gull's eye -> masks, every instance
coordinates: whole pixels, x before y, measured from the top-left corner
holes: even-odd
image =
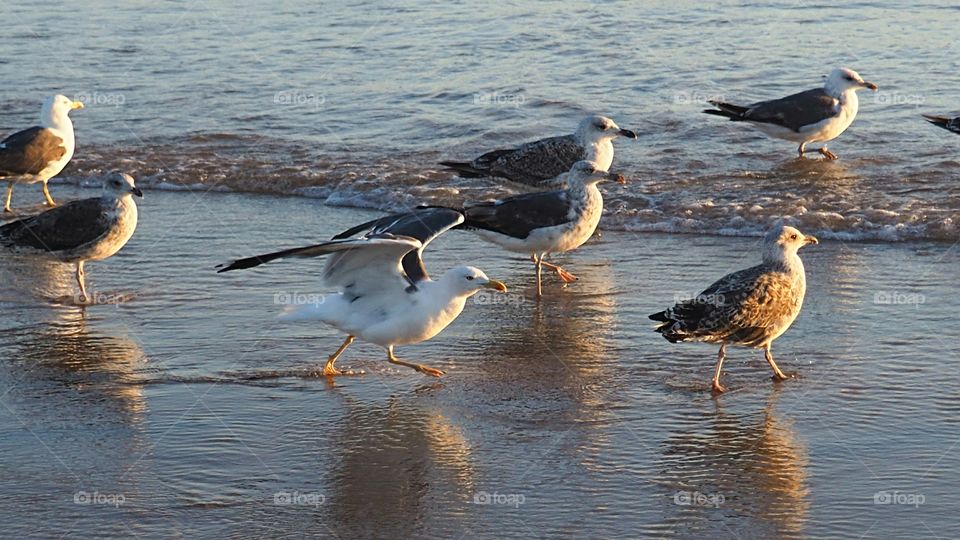
[[[847,75],[846,77],[845,75],[845,79],[849,81],[853,81],[855,79],[851,76]]]
[[[795,234],[792,234],[790,238],[792,240],[797,240],[798,238],[799,237]]]
[[[472,281],[476,278],[473,276],[466,276],[466,278],[468,281]]]
[[[605,124],[601,123],[597,123],[593,125],[597,128],[597,129],[602,131],[607,129],[607,127]]]

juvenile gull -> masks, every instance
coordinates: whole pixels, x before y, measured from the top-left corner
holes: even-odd
[[[422,342],[435,336],[460,315],[467,299],[482,289],[507,290],[503,283],[490,279],[479,269],[465,266],[453,268],[434,282],[426,272],[422,259],[423,249],[437,236],[464,221],[463,215],[453,209],[429,208],[378,220],[350,230],[331,241],[238,260],[218,267],[220,272],[254,267],[273,260],[291,257],[303,258],[330,255],[323,272],[325,285],[339,289],[337,293],[325,297],[323,303],[303,307],[283,316],[285,320],[319,320],[347,334],[346,340],[325,363],[322,374],[329,376],[342,374],[333,364],[356,337],[386,348],[388,362],[412,368],[422,373],[440,377],[444,372],[427,366],[397,359],[393,351],[395,346]],[[351,235],[372,224],[372,228],[360,238],[346,238]]]
[[[49,206],[56,206],[48,190],[47,181],[61,172],[72,157],[75,147],[73,126],[68,114],[71,110],[84,108],[83,103],[71,100],[62,95],[55,95],[46,100],[41,111],[39,125],[15,133],[0,142],[0,180],[5,180],[8,184],[4,206],[4,212],[12,212],[10,206],[14,184],[42,182],[43,194]]]
[[[585,243],[593,234],[600,220],[603,209],[603,199],[596,183],[612,179],[624,184],[623,176],[613,173],[608,173],[595,163],[587,161],[579,161],[568,171],[568,189],[517,195],[494,201],[466,205],[464,209],[465,220],[464,227],[475,229],[481,238],[514,252],[530,254],[536,266],[537,295],[542,296],[541,275],[542,266],[552,268],[564,282],[572,282],[578,278],[554,264],[545,263],[544,259],[548,254],[570,251]]]
[[[132,176],[114,171],[105,178],[102,196],[73,201],[31,217],[19,220],[0,226],[0,246],[10,252],[48,257],[60,262],[76,264],[76,279],[80,292],[79,300],[84,303],[88,301],[84,278],[84,262],[105,259],[118,252],[132,236],[137,226],[138,211],[131,195],[142,197],[142,191],[136,187]]]
[[[798,152],[801,159],[807,151],[805,147],[810,143],[831,141],[845,131],[852,123],[858,111],[859,102],[856,91],[865,87],[877,92],[877,85],[865,81],[854,71],[847,68],[835,68],[827,78],[824,87],[795,94],[779,99],[759,102],[748,106],[740,106],[718,101],[709,101],[719,109],[704,109],[705,113],[724,117],[734,121],[748,121],[769,136],[799,143]],[[830,152],[824,144],[818,151],[828,159],[837,159],[837,155]]]
[[[653,320],[662,322],[655,330],[672,343],[680,341],[699,341],[721,344],[712,382],[712,389],[719,394],[725,390],[719,381],[727,344],[764,349],[765,357],[773,371],[775,380],[787,379],[776,364],[771,352],[771,343],[788,329],[799,314],[804,298],[806,286],[804,266],[797,253],[798,249],[809,243],[818,244],[817,239],[788,226],[777,226],[765,236],[763,250],[763,261],[760,265],[726,275],[699,294],[696,298],[679,303],[666,310],[649,316]]]
[[[960,134],[960,117],[951,118],[942,116],[928,115],[924,114],[923,116],[931,123],[942,128],[958,134]]]
[[[576,161],[586,160],[594,162],[600,170],[607,171],[611,166],[614,154],[612,140],[620,136],[637,139],[636,133],[630,130],[622,129],[611,119],[603,116],[588,116],[581,121],[575,133],[569,135],[553,137],[523,144],[516,148],[496,150],[484,154],[470,162],[459,162],[445,161],[440,164],[455,171],[463,178],[500,177],[519,183],[537,187],[563,187],[563,180],[556,177],[568,172]]]

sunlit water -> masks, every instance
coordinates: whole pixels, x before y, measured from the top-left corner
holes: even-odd
[[[426,263],[435,274],[459,263],[473,263],[511,287],[507,296],[479,296],[450,328],[428,343],[398,348],[398,355],[448,371],[440,380],[388,365],[381,349],[357,342],[339,363],[367,374],[327,381],[316,370],[343,339],[336,331],[311,324],[279,324],[274,318],[291,298],[308,300],[326,292],[318,283],[322,261],[284,261],[249,271],[216,275],[214,266],[231,258],[319,240],[372,216],[370,212],[336,208],[308,198],[149,191],[142,203],[140,229],[124,250],[108,261],[88,264],[89,288],[102,300],[135,295],[120,304],[79,308],[55,302],[73,292],[70,268],[3,260],[0,293],[0,455],[0,517],[6,537],[35,532],[42,536],[245,537],[506,537],[511,536],[866,537],[958,536],[960,528],[955,512],[960,460],[956,451],[959,377],[952,365],[960,349],[955,325],[957,252],[940,243],[901,244],[824,242],[803,251],[810,287],[802,315],[773,348],[781,367],[796,378],[775,385],[760,351],[732,349],[723,381],[731,391],[715,400],[708,391],[715,346],[668,343],[655,333],[646,315],[694,293],[725,272],[755,264],[758,239],[610,232],[558,260],[582,279],[566,287],[548,278],[543,301],[535,302],[532,264],[487,247],[467,232],[450,232],[430,246]],[[64,197],[91,196],[92,190],[62,189]]]
[[[571,131],[585,113],[603,113],[641,134],[639,141],[618,141],[614,167],[631,181],[612,191],[604,225],[609,229],[757,236],[782,215],[823,238],[891,240],[915,239],[958,240],[960,137],[926,124],[919,113],[959,113],[956,74],[960,67],[959,8],[954,2],[879,2],[827,3],[788,1],[749,3],[606,2],[598,4],[563,2],[510,5],[470,2],[332,5],[245,2],[128,4],[85,2],[80,12],[70,3],[5,5],[0,64],[0,131],[8,132],[34,121],[40,100],[55,89],[86,101],[90,108],[74,113],[80,150],[61,179],[76,183],[118,166],[136,175],[144,185],[295,194],[351,207],[400,208],[424,202],[453,202],[489,196],[489,181],[463,181],[437,169],[440,159],[470,159],[483,151]],[[821,77],[837,65],[850,66],[881,87],[880,93],[861,93],[861,112],[853,126],[829,147],[842,157],[839,162],[796,161],[794,143],[770,140],[749,127],[702,114],[706,99],[719,97],[749,103],[821,85]],[[33,202],[35,189],[19,189],[16,200]]]

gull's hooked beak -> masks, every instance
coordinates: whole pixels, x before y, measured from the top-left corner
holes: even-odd
[[[634,131],[626,129],[621,129],[618,131],[618,135],[629,138],[634,139],[638,139],[637,135]]]
[[[483,288],[495,290],[501,292],[506,292],[508,287],[502,282],[497,280],[491,279],[483,285]]]
[[[78,109],[82,109],[86,106],[80,101],[73,101],[71,104],[71,109],[73,110]]]
[[[817,238],[813,236],[805,236],[804,240],[804,244],[819,244],[819,242]]]
[[[140,188],[134,186],[134,187],[131,188],[131,192],[135,195],[140,198],[143,198],[143,193]]]
[[[869,89],[873,91],[878,91],[878,86],[875,84],[871,82],[864,81],[860,83],[860,86]]]

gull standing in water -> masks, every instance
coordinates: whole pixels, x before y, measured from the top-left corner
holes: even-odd
[[[858,112],[859,103],[856,91],[865,88],[875,91],[879,88],[874,83],[864,81],[859,74],[849,68],[836,68],[827,78],[824,87],[810,90],[774,100],[758,102],[748,106],[741,106],[719,101],[709,101],[718,109],[704,109],[704,113],[725,117],[733,121],[747,121],[770,136],[799,143],[798,152],[801,159],[807,151],[806,144],[831,141],[845,131],[852,123]],[[838,156],[823,146],[817,150],[828,159],[835,160]]]
[[[345,341],[324,365],[323,374],[329,376],[343,374],[333,364],[356,338],[384,347],[389,362],[411,368],[425,374],[439,377],[445,372],[423,365],[399,360],[394,354],[394,346],[423,342],[435,336],[456,319],[464,308],[467,299],[483,289],[506,291],[504,283],[489,278],[479,269],[466,266],[452,268],[435,281],[428,276],[422,260],[422,251],[436,237],[465,220],[461,213],[447,208],[425,208],[406,214],[384,218],[354,228],[331,241],[237,260],[218,267],[220,272],[249,268],[277,259],[314,257],[329,255],[323,274],[325,285],[339,289],[337,293],[326,296],[322,303],[304,307],[283,316],[284,321],[321,321],[347,334]],[[368,225],[373,227],[360,238],[346,238]]]
[[[771,230],[764,239],[762,261],[760,265],[726,275],[699,294],[696,298],[679,303],[664,311],[648,316],[661,324],[655,330],[672,343],[683,341],[699,341],[721,344],[712,382],[713,392],[720,393],[726,391],[719,381],[727,344],[764,349],[765,357],[778,381],[787,379],[775,362],[771,352],[771,343],[789,328],[800,312],[805,295],[806,285],[804,266],[797,252],[802,246],[819,243],[815,237],[804,235],[792,226],[778,226]]]
[[[613,139],[618,137],[637,138],[635,131],[621,129],[612,119],[602,116],[588,116],[581,121],[574,134],[552,137],[524,144],[515,148],[490,151],[469,162],[444,161],[439,164],[455,171],[464,178],[499,177],[534,187],[565,187],[563,177],[577,161],[585,160],[593,162],[600,171],[607,171],[611,167],[614,155]]]
[[[60,173],[73,156],[75,148],[74,128],[68,114],[71,110],[84,108],[83,102],[71,100],[62,95],[55,95],[46,100],[41,111],[39,125],[12,134],[0,143],[0,180],[5,180],[8,184],[4,205],[4,212],[12,212],[10,205],[15,183],[31,183],[42,182],[42,190],[48,206],[56,206],[47,187],[48,180]]]
[[[80,294],[78,299],[82,304],[89,301],[85,286],[84,262],[105,259],[117,253],[131,238],[137,226],[138,210],[131,196],[143,197],[142,191],[136,187],[132,176],[114,171],[105,178],[102,196],[73,201],[38,214],[0,226],[0,247],[13,253],[43,256],[60,262],[76,264],[76,279]]]
[[[465,216],[464,228],[475,229],[481,238],[514,252],[530,254],[536,266],[537,296],[542,296],[541,273],[542,265],[553,269],[563,281],[568,283],[577,280],[576,276],[555,265],[545,262],[544,258],[549,254],[570,251],[579,247],[591,237],[598,226],[603,210],[603,199],[597,185],[601,181],[614,180],[624,184],[623,176],[607,172],[594,162],[580,161],[575,163],[568,173],[568,189],[517,195],[494,201],[466,205],[463,211]]]

